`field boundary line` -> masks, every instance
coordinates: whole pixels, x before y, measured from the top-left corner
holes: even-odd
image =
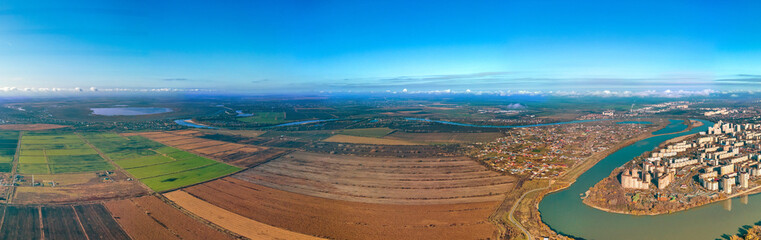
[[[5,215],[7,207],[8,206],[3,206],[3,212],[1,217],[0,218],[0,230],[2,230],[2,226],[3,226]]]
[[[40,225],[40,229],[41,239],[44,240],[45,240],[44,226],[42,212],[42,207],[40,206],[37,207],[38,212],[38,216]]]
[[[14,156],[14,160],[12,161],[11,180],[11,185],[8,190],[7,193],[6,199],[6,203],[11,204],[13,199],[13,195],[15,191],[15,177],[17,174],[18,166],[20,162],[20,156],[22,139],[24,132],[20,130],[18,139],[16,152]],[[4,214],[5,214],[5,209],[3,210]]]
[[[71,205],[71,207],[75,215],[77,223],[78,223],[85,236],[86,240],[90,240],[90,239],[83,225],[74,205]],[[117,223],[118,225],[118,222]]]

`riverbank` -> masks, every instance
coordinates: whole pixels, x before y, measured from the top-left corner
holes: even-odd
[[[652,210],[641,210],[637,211],[633,210],[625,211],[597,205],[593,202],[586,199],[584,199],[583,203],[588,206],[599,210],[611,213],[622,214],[637,216],[652,216],[675,213],[699,207],[725,200],[748,195],[752,195],[756,194],[761,193],[761,185],[757,185],[749,189],[732,194],[728,196],[722,193],[713,198],[706,198],[706,201],[701,201],[671,209],[654,211]]]

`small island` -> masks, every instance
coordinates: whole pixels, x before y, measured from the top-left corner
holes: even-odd
[[[616,169],[609,176],[596,184],[582,197],[585,204],[595,208],[610,212],[637,215],[655,215],[675,212],[733,197],[757,192],[761,187],[761,157],[759,153],[761,142],[761,124],[741,124],[725,123],[720,121],[705,132],[679,137],[666,142],[651,152],[647,152]]]

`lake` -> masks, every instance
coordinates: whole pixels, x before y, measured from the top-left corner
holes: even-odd
[[[172,112],[173,110],[169,108],[142,107],[117,107],[115,108],[90,108],[90,109],[94,115],[111,116],[132,116],[143,115],[158,114],[163,113]]]
[[[580,238],[591,239],[713,239],[721,238],[723,234],[736,234],[742,225],[751,225],[761,220],[761,195],[753,195],[746,198],[738,198],[710,204],[695,208],[671,214],[652,216],[637,216],[622,214],[610,213],[595,209],[583,204],[580,195],[585,192],[592,186],[610,174],[612,170],[622,165],[633,158],[653,149],[661,143],[675,137],[704,131],[714,123],[703,120],[698,120],[705,124],[688,132],[656,136],[642,140],[615,152],[602,160],[582,175],[568,188],[561,191],[549,194],[540,202],[539,209],[543,221],[550,227],[560,233]],[[683,125],[681,120],[672,120],[668,128],[670,132],[688,126],[671,126],[675,124]]]

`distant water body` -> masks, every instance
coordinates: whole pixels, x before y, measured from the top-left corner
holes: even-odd
[[[172,109],[168,108],[141,107],[120,107],[116,108],[90,108],[90,109],[94,115],[111,116],[130,116],[145,115],[165,113],[174,111]]]
[[[548,194],[539,204],[539,210],[543,221],[550,227],[558,232],[580,238],[589,239],[721,239],[723,234],[737,234],[742,225],[751,225],[761,220],[761,195],[756,194],[745,198],[736,198],[670,214],[651,216],[637,216],[607,212],[592,208],[582,203],[579,195],[607,176],[616,168],[647,151],[652,150],[663,142],[675,137],[706,131],[713,123],[704,120],[700,120],[704,125],[683,133],[673,133],[673,130],[688,128],[679,120],[672,120],[668,128],[673,134],[655,136],[636,142],[613,153],[602,160],[580,176],[570,187],[555,193]]]
[[[289,126],[306,124],[322,122],[335,121],[339,119],[326,119],[324,120],[311,120],[295,122],[285,123],[273,126],[270,127],[278,127]]]
[[[217,129],[214,127],[196,124],[189,122],[192,119],[182,119],[180,120],[175,120],[174,122],[178,124],[183,126],[196,128],[213,129]]]
[[[618,122],[615,124],[646,124],[644,125],[649,124],[653,124],[652,122],[646,121],[621,121],[623,122]]]
[[[443,124],[468,127],[493,128],[522,128],[531,127],[546,126],[567,124],[578,123],[590,122],[601,121],[608,121],[611,119],[602,119],[582,120],[578,120],[562,122],[550,123],[541,124],[523,125],[479,125],[473,124],[461,123],[446,121],[434,120],[419,118],[405,118],[405,120],[414,121],[419,121],[439,123]]]

